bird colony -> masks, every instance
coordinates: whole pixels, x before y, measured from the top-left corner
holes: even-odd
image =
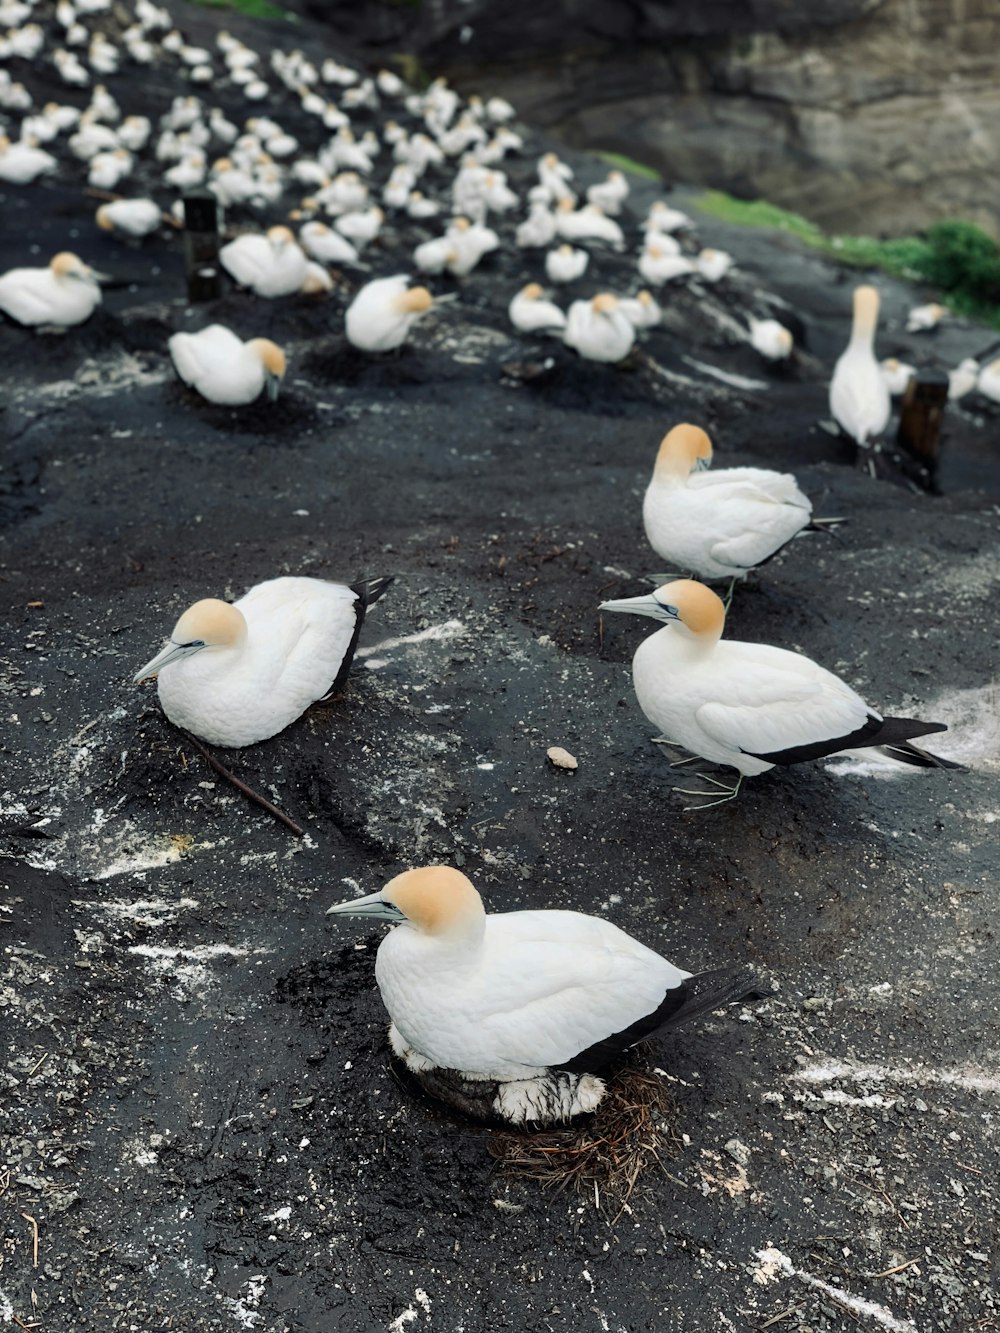
[[[224,223],[218,262],[243,299],[239,331],[214,320],[207,302],[199,329],[175,331],[167,348],[191,413],[207,402],[257,412],[278,396],[293,357],[254,329],[263,301],[327,301],[348,342],[365,357],[397,356],[419,322],[447,318],[449,303],[476,300],[476,269],[498,251],[517,255],[526,280],[509,292],[506,316],[528,351],[542,355],[555,343],[594,363],[634,363],[680,290],[711,308],[711,290],[733,271],[731,255],[699,245],[690,217],[660,199],[639,219],[628,210],[629,180],[617,169],[582,192],[568,163],[546,151],[528,172],[512,106],[499,98],[463,100],[441,79],[417,93],[386,69],[369,75],[329,57],[317,63],[296,49],[258,49],[222,30],[209,48],[191,44],[166,9],[138,0],[127,24],[110,0],[60,0],[56,6],[0,0],[0,179],[13,189],[45,189],[47,176],[74,183],[93,206],[91,228],[151,253],[184,222],[187,191],[210,190]],[[492,1086],[490,1113],[516,1124],[557,1122],[596,1109],[605,1093],[604,1071],[632,1045],[758,992],[761,982],[740,969],[685,971],[606,919],[566,910],[487,911],[474,883],[455,866],[413,867],[329,911],[391,925],[377,953],[376,979],[388,1013],[390,1049],[418,1079],[432,1072]],[[876,749],[895,762],[930,770],[958,767],[915,743],[943,724],[884,715],[835,674],[800,651],[725,638],[726,609],[737,585],[783,550],[803,562],[836,518],[817,518],[793,476],[760,468],[712,468],[713,443],[700,425],[664,421],[663,441],[649,440],[650,477],[640,516],[660,573],[651,592],[601,603],[600,610],[650,617],[660,626],[634,654],[634,693],[659,742],[699,767],[678,791],[687,809],[708,811],[735,798],[745,777],[846,752]],[[210,596],[190,570],[191,604],[134,680],[154,677],[165,717],[200,743],[231,749],[264,742],[345,685],[365,618],[393,582],[387,573],[344,584],[303,577],[271,578],[232,602]],[[100,308],[106,276],[67,249],[0,276],[0,310],[30,338],[68,338]],[[850,343],[833,370],[829,406],[840,427],[864,450],[877,443],[909,368],[875,360],[878,293],[863,286],[856,291]],[[157,119],[116,100],[116,74],[137,66],[186,87]],[[760,305],[734,329],[767,369],[795,357],[792,332]],[[959,366],[954,390],[1000,397],[999,364]],[[608,253],[635,256],[628,290],[607,290],[600,280]],[[65,91],[40,106],[17,73],[23,67]],[[945,312],[931,306],[913,313],[916,328],[930,328]],[[513,162],[528,184],[515,190],[507,170]],[[577,761],[560,749],[552,761],[571,771]],[[148,625],[151,648],[165,627]]]

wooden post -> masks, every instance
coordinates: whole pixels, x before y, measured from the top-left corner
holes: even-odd
[[[221,274],[218,260],[220,207],[214,194],[206,189],[194,189],[184,194],[185,237],[185,262],[188,298],[192,303],[216,299],[221,293]]]
[[[903,398],[896,443],[927,467],[932,476],[936,472],[939,460],[941,427],[948,398],[949,380],[947,374],[940,371],[924,369],[911,377]]]

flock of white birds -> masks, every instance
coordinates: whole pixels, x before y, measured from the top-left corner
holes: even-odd
[[[223,209],[284,210],[284,221],[228,240],[218,258],[235,283],[265,300],[331,289],[337,269],[360,265],[390,213],[421,220],[440,218],[440,233],[412,251],[412,273],[466,277],[502,242],[490,219],[521,210],[511,243],[536,253],[554,288],[599,268],[602,248],[623,251],[631,242],[620,219],[630,185],[618,170],[579,197],[571,168],[550,151],[537,161],[537,181],[521,200],[500,164],[524,147],[507,101],[461,98],[440,79],[418,94],[388,70],[369,77],[329,57],[317,63],[298,50],[262,53],[222,31],[213,50],[189,45],[165,9],[136,0],[133,22],[109,38],[110,0],[60,0],[43,25],[29,0],[0,0],[0,111],[8,130],[0,140],[0,180],[25,185],[74,163],[83,185],[110,196],[139,174],[155,181],[157,197],[107,197],[96,210],[95,225],[133,244],[183,219],[182,192],[204,186]],[[605,1092],[599,1071],[624,1049],[658,1031],[749,993],[745,974],[684,973],[605,921],[577,913],[537,911],[488,915],[469,880],[444,866],[400,876],[383,890],[332,910],[397,922],[379,952],[377,978],[390,1015],[392,1048],[417,1073],[444,1068],[499,1085],[493,1110],[506,1119],[544,1121],[594,1109]],[[699,427],[679,425],[662,440],[642,510],[647,536],[656,553],[677,571],[650,595],[604,603],[602,610],[647,615],[664,624],[635,653],[634,678],[638,702],[665,742],[738,774],[732,784],[705,773],[686,791],[698,809],[732,799],[746,775],[864,747],[918,767],[958,767],[911,744],[943,725],[881,715],[844,682],[800,652],[722,639],[726,605],[702,580],[740,580],[819,521],[793,477],[761,468],[711,469],[712,443]],[[392,580],[342,585],[309,578],[277,578],[254,588],[235,604],[207,598],[184,611],[165,646],[135,677],[157,676],[161,707],[174,724],[211,744],[239,748],[271,737],[344,682],[366,611]],[[516,331],[557,337],[584,358],[616,364],[659,319],[668,283],[722,281],[733,262],[725,252],[697,247],[688,216],[658,200],[641,223],[634,292],[599,292],[564,309],[535,281],[511,295],[508,315]],[[196,333],[174,333],[168,347],[179,377],[210,402],[239,406],[278,392],[288,362],[283,348],[214,323]],[[836,420],[864,448],[883,434],[905,367],[881,365],[874,354],[879,294],[857,289],[851,340],[834,371],[829,401]],[[44,268],[16,268],[0,277],[0,310],[25,327],[66,330],[85,321],[101,302],[101,276],[74,254],[61,252]],[[365,281],[346,310],[345,337],[366,354],[391,352],[442,301],[407,272]],[[240,127],[194,91],[176,97],[157,125],[140,113],[124,115],[107,84],[125,64],[166,66],[196,90],[226,82],[246,99],[251,114]],[[35,104],[4,66],[15,61],[46,62],[65,84],[88,95],[87,105]],[[790,356],[793,335],[775,319],[753,319],[743,336],[768,361]],[[958,369],[955,394],[973,388],[1000,399],[1000,363]],[[315,131],[308,145],[276,119],[290,97]],[[397,117],[358,133],[351,112],[391,108]],[[385,154],[393,161],[376,201],[373,164]],[[928,328],[945,312],[927,306],[910,317]]]

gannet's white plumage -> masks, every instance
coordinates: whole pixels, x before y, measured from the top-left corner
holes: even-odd
[[[390,1038],[393,1049],[418,1076],[432,1069],[456,1072],[466,1079],[499,1083],[492,1111],[513,1122],[558,1120],[597,1108],[605,1086],[595,1075],[624,1050],[655,1033],[751,993],[754,987],[746,973],[708,973],[693,977],[604,919],[572,911],[534,910],[487,914],[477,890],[462,872],[442,865],[403,872],[378,893],[334,906],[329,912],[398,922],[379,945],[375,976],[391,1021]]]
[[[576,249],[565,243],[546,254],[545,264],[546,274],[550,282],[568,283],[581,278],[588,266],[589,256],[585,250]]]
[[[750,317],[750,341],[755,350],[767,359],[774,361],[786,359],[791,355],[794,340],[792,333],[776,319],[770,318],[762,320]]]
[[[874,354],[874,342],[879,310],[879,292],[872,286],[860,286],[854,291],[852,330],[849,344],[836,363],[830,386],[829,401],[831,414],[846,433],[863,446],[880,436],[888,424],[891,412],[891,396],[879,363]]]
[[[543,289],[539,284],[531,283],[522,288],[511,301],[508,308],[508,313],[514,327],[522,332],[536,332],[561,333],[566,327],[566,317],[562,310],[553,302],[545,299]]]
[[[621,310],[617,298],[608,293],[602,293],[592,299],[573,302],[568,313],[564,342],[586,359],[609,363],[621,361],[631,350],[635,340],[635,327]]]
[[[811,521],[811,504],[790,474],[750,467],[706,471],[712,461],[712,445],[707,433],[695,426],[684,424],[674,427],[660,444],[653,475],[644,496],[643,517],[647,538],[655,551],[670,565],[706,579],[743,578],[801,532]]]
[[[11,143],[5,134],[0,134],[0,181],[21,184],[31,184],[38,176],[55,171],[58,164],[56,158],[45,151],[25,142]]]
[[[976,387],[978,392],[995,402],[1000,402],[1000,358],[981,367],[976,380]]]
[[[883,359],[880,363],[880,367],[891,396],[900,396],[905,392],[912,376],[916,374],[916,367],[892,357]]]
[[[980,363],[974,358],[965,358],[957,367],[948,372],[949,378],[948,398],[953,401],[960,399],[976,388],[978,377],[981,370]]]
[[[346,313],[345,326],[348,339],[354,346],[367,351],[387,351],[402,345],[415,321],[432,308],[433,300],[429,291],[422,287],[408,288],[409,278],[405,273],[371,281],[359,291]]]
[[[258,338],[245,342],[229,329],[215,323],[195,334],[176,333],[169,340],[170,355],[180,378],[210,402],[226,405],[243,405],[255,401],[266,388],[269,399],[276,399],[286,368],[285,353],[270,340]]]
[[[744,776],[763,773],[776,765],[788,765],[849,750],[876,747],[898,760],[920,767],[959,767],[910,745],[911,738],[947,729],[944,724],[901,718],[884,718],[844,681],[802,654],[764,644],[721,640],[726,615],[721,598],[702,584],[688,579],[669,582],[649,596],[604,602],[601,610],[646,615],[665,625],[641,643],[633,659],[633,682],[640,708],[664,738],[711,762],[735,768],[741,776],[733,789],[710,803],[734,797]]]
[[[256,295],[266,298],[275,298],[292,294],[300,290],[308,275],[308,260],[289,229],[283,226],[273,226],[265,235],[253,234],[242,235],[221,248],[218,259],[240,286],[249,287]]]
[[[100,275],[71,252],[61,252],[55,256],[46,268],[19,268],[8,271],[0,279],[0,310],[24,326],[69,327],[85,322],[101,302]]]
[[[947,309],[939,303],[931,303],[913,308],[908,312],[906,328],[907,332],[929,331],[935,328],[948,313]]]
[[[159,207],[152,199],[140,198],[138,199],[121,199],[99,205],[96,211],[96,219],[98,226],[107,231],[119,231],[134,239],[141,239],[155,231],[163,224],[163,218]]]
[[[392,579],[378,579],[347,585],[310,578],[282,577],[257,585],[234,604],[208,598],[195,603],[178,620],[165,647],[135,675],[135,683],[157,674],[160,703],[170,722],[212,744],[230,748],[246,746],[268,738],[291,724],[309,705],[333,693],[346,680],[367,606],[379,598]]]

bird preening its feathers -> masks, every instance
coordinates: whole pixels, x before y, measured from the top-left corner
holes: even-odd
[[[391,1020],[390,1042],[396,1055],[433,1091],[447,1095],[449,1074],[464,1091],[470,1083],[488,1086],[488,1112],[512,1123],[553,1123],[596,1109],[605,1093],[600,1073],[636,1044],[725,1005],[758,993],[758,984],[745,968],[720,969],[693,975],[678,968],[606,920],[572,911],[532,910],[487,915],[480,896],[467,876],[449,866],[430,866],[401,873],[377,893],[336,905],[328,913],[388,921],[396,927],[380,942],[375,977]]]

